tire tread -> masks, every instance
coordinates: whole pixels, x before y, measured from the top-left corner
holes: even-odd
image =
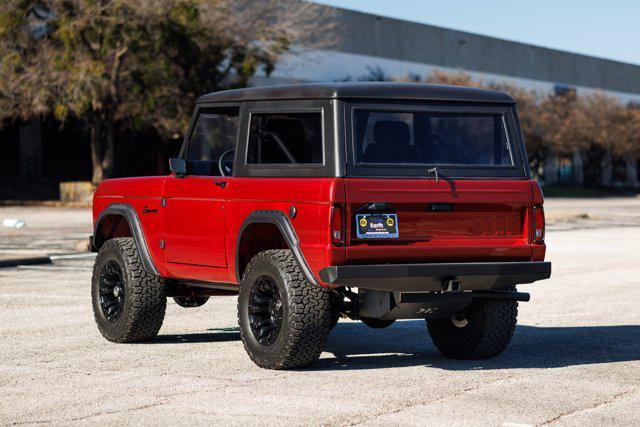
[[[240,318],[241,308],[241,298],[238,298],[238,317],[243,345],[249,356],[258,366],[271,369],[285,369],[305,367],[310,365],[318,359],[324,347],[335,320],[332,308],[332,302],[330,292],[322,287],[310,284],[307,280],[290,250],[279,249],[263,251],[252,258],[244,273],[241,286],[247,293],[251,283],[245,283],[246,278],[251,276],[254,269],[260,269],[264,262],[276,267],[284,280],[287,295],[289,312],[288,322],[290,326],[288,331],[281,330],[281,334],[285,333],[286,340],[278,352],[267,357],[254,350],[250,342],[248,334],[253,334],[250,330],[245,331]]]
[[[93,273],[93,282],[99,279],[101,265],[99,261],[101,253],[112,250],[120,254],[124,261],[124,274],[126,278],[126,287],[130,288],[129,298],[130,310],[125,309],[122,315],[127,317],[118,321],[119,327],[115,330],[105,327],[102,321],[94,303],[94,318],[101,333],[107,340],[120,343],[126,343],[147,341],[153,339],[158,333],[162,325],[166,308],[166,288],[164,280],[160,277],[145,271],[134,240],[130,237],[109,239],[101,248],[95,263]]]
[[[474,329],[471,334],[459,334],[449,319],[427,320],[427,328],[434,344],[443,355],[459,359],[484,359],[496,356],[504,351],[513,337],[517,323],[518,305],[517,301],[494,299],[487,299],[483,300],[476,300],[471,304],[480,304],[475,309],[477,314],[471,321],[476,323],[471,325]],[[516,287],[511,285],[503,290],[515,291]]]

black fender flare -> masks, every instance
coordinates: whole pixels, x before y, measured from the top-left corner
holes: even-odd
[[[101,212],[96,221],[92,242],[95,249],[99,248],[104,242],[98,240],[100,235],[101,222],[107,215],[115,215],[125,217],[130,229],[144,268],[146,272],[159,276],[160,275],[151,257],[141,224],[137,212],[131,205],[123,203],[114,203],[109,205]]]
[[[241,282],[239,260],[239,251],[242,238],[244,232],[249,225],[256,223],[269,223],[274,225],[278,228],[285,239],[305,276],[312,285],[319,285],[301,250],[298,237],[289,219],[283,212],[276,210],[257,210],[249,214],[243,222],[240,228],[237,236],[235,265],[238,284],[242,283]]]

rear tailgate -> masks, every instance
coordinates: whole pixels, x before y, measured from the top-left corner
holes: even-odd
[[[347,233],[346,252],[347,264],[386,263],[427,262],[489,261],[493,260],[510,261],[531,260],[532,246],[529,242],[529,214],[532,208],[532,188],[529,180],[441,180],[437,183],[432,179],[346,178],[347,216]],[[382,213],[395,213],[397,217],[398,237],[382,239],[357,238],[356,214],[373,212],[377,209]]]

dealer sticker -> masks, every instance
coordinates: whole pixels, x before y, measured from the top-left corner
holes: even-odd
[[[356,214],[357,230],[357,238],[398,238],[398,233],[397,214],[377,214]]]

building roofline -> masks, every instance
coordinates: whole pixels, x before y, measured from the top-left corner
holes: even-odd
[[[417,20],[394,17],[342,6],[337,6],[319,3],[313,3],[319,7],[334,10],[337,12],[359,15],[364,18],[367,17],[372,17],[378,20],[382,20],[396,23],[400,25],[407,24],[449,32],[464,36],[475,38],[481,38],[500,43],[505,43],[516,46],[541,50],[551,53],[565,54],[588,60],[596,60],[618,65],[626,65],[640,68],[640,63],[635,62],[628,60],[622,60],[600,55],[585,53],[564,48],[558,48],[551,45],[530,42],[508,37],[502,37],[481,32],[475,32],[458,28],[452,26],[440,25],[422,22]]]
[[[516,41],[428,24],[371,14],[355,10],[297,0],[279,0],[279,4],[297,5],[301,3],[317,11],[332,27],[331,31],[321,31],[314,35],[319,40],[311,43],[300,42],[302,49],[320,50],[367,56],[373,58],[369,66],[376,66],[375,58],[436,66],[472,72],[514,77],[553,83],[563,86],[583,87],[639,95],[640,91],[640,64],[636,64]],[[346,70],[344,78],[350,76]],[[406,68],[399,68],[400,74]]]

